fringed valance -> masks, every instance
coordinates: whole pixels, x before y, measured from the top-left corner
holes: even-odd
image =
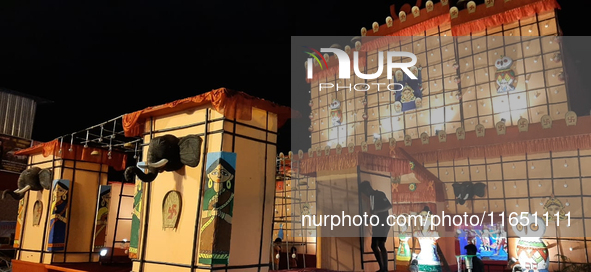
[[[385,24],[380,25],[378,32],[374,33],[372,29],[368,29],[367,36],[363,37],[362,44],[360,51],[365,52],[386,47],[389,43],[398,41],[395,37],[418,35],[447,23],[451,23],[451,31],[452,36],[463,36],[482,31],[488,28],[514,22],[526,17],[560,8],[560,6],[556,0],[520,0],[504,1],[500,0],[495,3],[493,7],[488,8],[483,4],[478,5],[474,13],[469,13],[466,9],[462,10],[457,18],[451,19],[449,12],[449,6],[442,7],[440,3],[436,3],[433,11],[428,12],[423,8],[420,16],[415,18],[412,14],[407,14],[406,21],[401,23],[399,19],[395,19],[390,28]],[[319,67],[314,67],[314,72],[313,79],[307,79],[307,83],[335,75],[338,71],[338,65],[333,67],[330,63],[328,69],[322,69]],[[360,59],[359,66],[365,68],[365,61]],[[352,58],[350,63],[353,64]]]
[[[29,148],[17,151],[15,154],[20,155],[24,155],[43,154],[44,157],[53,156],[64,159],[89,162],[103,164],[113,167],[116,171],[123,171],[126,167],[127,155],[119,152],[112,151],[110,160],[108,156],[108,151],[102,149],[89,147],[85,148],[79,145],[71,145],[67,143],[63,143],[60,148],[60,143],[57,139],[46,143],[42,143]],[[91,155],[92,151],[97,151],[100,155]],[[72,151],[69,150],[71,146]]]
[[[483,31],[488,28],[517,21],[523,18],[544,12],[556,9],[560,9],[560,6],[556,0],[544,0],[527,4],[511,9],[511,7],[522,3],[522,0],[515,3],[512,1],[505,1],[504,5],[495,5],[494,10],[490,10],[483,7],[478,7],[474,14],[461,14],[460,18],[466,16],[466,22],[461,22],[456,25],[455,20],[457,19],[452,20],[452,32],[453,36],[469,35],[472,33]],[[480,18],[469,21],[472,18]],[[493,12],[496,14],[487,15]]]
[[[410,161],[403,159],[399,159],[373,155],[368,153],[360,152],[349,153],[345,151],[343,154],[307,158],[300,161],[299,173],[303,175],[315,176],[317,172],[324,171],[337,171],[341,170],[356,169],[359,165],[362,169],[370,171],[389,172],[393,176],[400,176],[406,174],[412,173]]]
[[[144,125],[144,120],[149,117],[160,116],[209,104],[217,111],[230,118],[236,118],[240,120],[252,120],[252,108],[255,107],[270,112],[277,113],[278,125],[280,128],[289,119],[293,116],[297,117],[298,113],[285,106],[280,106],[272,102],[263,99],[257,98],[242,92],[233,91],[225,88],[220,88],[203,94],[148,108],[128,114],[123,117],[123,125],[126,137],[132,137],[139,136],[143,133]]]
[[[394,42],[397,42],[400,38],[398,37],[406,37],[416,35],[437,27],[443,24],[450,22],[450,18],[448,14],[443,14],[427,20],[413,25],[405,28],[393,33],[388,34],[384,37],[379,38],[368,42],[363,44],[361,50],[364,51],[377,50],[375,49],[383,48]]]
[[[412,154],[417,161],[427,163],[439,161],[447,161],[471,158],[493,158],[503,156],[510,156],[536,153],[554,151],[558,152],[563,151],[570,151],[580,149],[591,149],[591,135],[577,135],[553,138],[538,139],[516,142],[508,142],[487,146],[475,146],[461,147],[450,150],[436,150],[427,152]]]
[[[413,174],[418,181],[422,183],[427,183],[434,182],[436,190],[441,186],[441,181],[424,167],[411,158],[407,159],[403,158],[394,158],[376,155],[369,153],[357,151],[349,154],[347,151],[343,151],[343,154],[332,154],[328,156],[313,157],[304,159],[299,162],[299,174],[307,176],[316,176],[316,173],[322,171],[341,171],[355,169],[359,166],[362,170],[390,173],[392,177],[396,177],[408,174]]]
[[[507,126],[505,135],[498,135],[495,128],[486,129],[484,137],[477,137],[475,130],[466,132],[464,140],[458,140],[456,134],[447,134],[447,141],[441,144],[436,136],[430,137],[429,144],[421,144],[421,139],[414,139],[411,146],[405,146],[404,151],[411,155],[413,159],[420,164],[464,159],[469,158],[475,159],[489,157],[509,156],[549,152],[571,151],[579,149],[591,149],[591,116],[579,116],[576,125],[568,126],[565,120],[553,120],[551,128],[546,129],[542,127],[541,123],[535,123],[529,124],[527,132],[520,132],[517,126]],[[394,154],[398,157],[404,157],[396,148]],[[400,142],[398,146],[402,146],[405,144]]]

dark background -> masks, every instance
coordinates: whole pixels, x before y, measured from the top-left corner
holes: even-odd
[[[275,1],[227,1],[64,1],[2,0],[0,4],[0,87],[44,98],[54,102],[38,106],[32,139],[45,142],[100,123],[126,113],[196,95],[222,87],[244,92],[284,105],[291,105],[291,97],[289,92],[307,94],[307,89],[301,90],[290,87],[290,36],[358,36],[363,25],[369,29],[375,20],[381,24],[390,13],[390,5],[395,3],[398,8],[405,2],[414,5],[415,1],[299,1],[295,2]],[[588,28],[581,26],[585,14],[581,3],[573,1],[558,1],[562,5],[559,20],[565,36],[587,35]],[[292,128],[306,130],[309,125],[307,105],[293,105],[302,112],[302,118],[286,125],[280,131],[278,152],[290,151],[290,133]],[[303,72],[306,55],[302,53],[300,63]]]

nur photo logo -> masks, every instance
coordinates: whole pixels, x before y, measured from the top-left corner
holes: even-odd
[[[303,46],[303,47],[308,49],[314,52],[314,53],[306,51],[303,51],[307,54],[313,57],[316,61],[322,70],[324,70],[324,67],[328,67],[327,61],[326,60],[320,52],[312,48],[307,46]],[[308,78],[312,78],[310,76],[311,71],[313,71],[312,63],[313,63],[312,59],[310,57],[308,60]],[[320,60],[321,58],[325,66],[323,66],[321,61]],[[316,53],[320,58],[320,59],[315,55]]]
[[[410,79],[415,80],[418,78],[408,69],[416,64],[417,58],[415,54],[409,52],[395,51],[387,51],[386,54],[387,78],[392,80],[393,74],[393,70],[397,68],[402,70]],[[336,48],[322,48],[318,51],[309,47],[303,46],[313,51],[324,61],[325,67],[329,66],[321,53],[333,53],[337,56],[339,68],[339,79],[350,79],[351,72],[350,74],[351,61],[348,54],[344,51]],[[356,76],[362,79],[375,79],[382,75],[384,68],[384,51],[379,51],[377,56],[378,64],[378,70],[372,74],[365,74],[360,71],[359,66],[359,51],[353,51],[353,68]],[[314,60],[324,69],[318,57],[313,53],[305,51],[309,55],[313,57],[307,59],[307,79],[313,79],[313,64]],[[394,57],[410,58],[411,62],[399,63],[393,62]]]

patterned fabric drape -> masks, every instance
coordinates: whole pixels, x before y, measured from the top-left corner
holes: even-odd
[[[236,118],[240,120],[252,120],[252,108],[254,107],[277,114],[279,128],[290,118],[299,116],[299,112],[293,111],[288,107],[281,106],[269,101],[251,96],[245,93],[231,90],[224,88],[220,88],[195,96],[148,108],[128,114],[124,115],[123,120],[123,125],[126,137],[140,136],[143,132],[144,126],[144,121],[147,117],[163,115],[209,104],[217,111],[230,118]]]

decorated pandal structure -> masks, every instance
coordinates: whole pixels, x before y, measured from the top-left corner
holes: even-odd
[[[95,126],[18,152],[29,157],[29,168],[22,175],[30,186],[6,195],[21,199],[15,241],[16,255],[12,263],[12,271],[199,271],[225,270],[254,271],[269,270],[275,184],[275,166],[277,131],[291,116],[291,109],[243,93],[222,88],[195,96],[124,115]]]
[[[564,42],[556,17],[557,2],[553,0],[493,0],[478,4],[468,0],[456,6],[445,0],[436,3],[429,1],[418,7],[403,6],[398,11],[393,5],[384,25],[376,22],[345,46],[335,44],[331,47],[345,51],[349,56],[350,64],[329,53],[305,63],[310,86],[310,150],[296,151],[291,162],[304,184],[315,184],[314,195],[299,193],[308,197],[307,206],[312,214],[358,214],[368,210],[358,192],[360,182],[369,181],[374,189],[384,192],[392,204],[391,214],[398,216],[424,213],[487,217],[487,222],[479,226],[446,224],[442,226],[393,226],[386,244],[390,270],[407,271],[414,253],[418,263],[415,271],[458,271],[470,263],[464,246],[474,244],[488,271],[503,271],[512,267],[528,271],[557,271],[573,265],[589,263],[591,256],[591,214],[587,211],[591,204],[591,171],[587,166],[591,161],[591,121],[588,104],[581,108],[581,100],[588,100],[589,94],[574,83],[576,72],[571,65],[574,59],[564,57]],[[371,227],[360,227],[365,239],[316,227],[317,267],[339,271],[378,271],[379,267],[371,248]],[[386,51],[413,52],[417,58],[415,66],[409,69],[418,79],[413,81],[401,71],[390,72],[384,61]],[[353,72],[355,64],[366,75],[378,74],[372,79],[362,79]],[[343,64],[350,68],[351,78],[338,78]],[[394,82],[404,86],[398,91],[384,90]],[[299,229],[294,223],[291,240],[296,241]],[[358,63],[354,63],[354,53],[358,53]],[[589,271],[581,266],[577,271]]]
[[[358,50],[361,70],[368,75],[378,70],[378,51],[411,51],[418,57],[416,69],[410,69],[423,81],[417,84],[400,73],[368,80],[336,78],[338,60],[327,54],[328,68],[314,67],[310,87],[310,149],[276,156],[277,129],[292,115],[290,109],[223,88],[197,96],[127,114],[88,129],[19,152],[30,157],[28,174],[41,184],[17,196],[22,197],[15,246],[17,250],[12,271],[67,271],[74,268],[84,271],[115,271],[114,263],[127,262],[133,271],[171,271],[220,270],[265,271],[278,269],[352,271],[377,271],[378,265],[371,250],[371,227],[338,228],[336,234],[325,227],[301,226],[303,215],[359,214],[370,211],[359,192],[359,183],[368,180],[374,189],[385,193],[392,206],[389,214],[428,217],[433,214],[506,215],[481,226],[419,226],[411,224],[392,227],[386,245],[390,270],[406,271],[415,257],[418,271],[456,270],[466,244],[474,244],[489,271],[503,271],[513,259],[524,269],[550,271],[566,266],[558,254],[568,257],[570,263],[589,263],[591,252],[591,217],[584,210],[591,205],[591,170],[584,166],[591,163],[591,117],[573,107],[585,93],[571,86],[555,12],[559,5],[553,0],[489,0],[479,5],[469,1],[459,10],[447,1],[394,9],[384,25],[376,24],[344,49],[348,54]],[[403,92],[351,91],[318,90],[322,83],[341,84],[399,83],[406,87]],[[537,225],[510,223],[509,214],[525,212]]]

